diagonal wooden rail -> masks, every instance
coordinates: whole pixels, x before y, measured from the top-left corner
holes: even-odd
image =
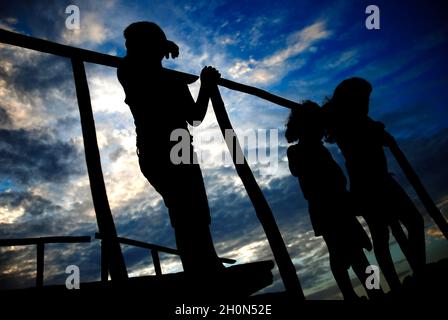
[[[252,171],[244,155],[240,144],[229,118],[223,101],[218,88],[216,86],[215,89],[211,94],[212,105],[220,128],[232,157],[237,173],[242,181],[254,208],[258,219],[263,227],[275,259],[277,263],[280,275],[283,281],[286,290],[289,296],[293,299],[305,300],[305,299],[295,267],[290,257],[272,211],[261,189],[258,184]]]

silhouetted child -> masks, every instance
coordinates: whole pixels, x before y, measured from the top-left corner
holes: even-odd
[[[346,178],[342,171],[322,142],[324,134],[324,123],[321,108],[313,102],[305,101],[301,108],[292,110],[287,124],[286,139],[290,143],[298,140],[298,143],[289,147],[287,152],[291,174],[298,178],[303,194],[308,203],[308,209],[315,236],[323,236],[329,251],[331,269],[338,285],[345,299],[354,299],[358,298],[352,286],[348,271],[351,266],[363,285],[365,286],[366,274],[366,269],[369,263],[363,251],[363,247],[371,251],[370,240],[354,214],[346,186]],[[381,294],[381,290],[366,290],[370,298],[374,298]]]
[[[118,78],[126,94],[125,102],[129,105],[135,121],[137,137],[137,149],[141,171],[156,190],[161,194],[168,209],[183,267],[186,272],[203,273],[212,272],[223,268],[214,249],[209,227],[211,221],[207,197],[202,175],[199,165],[193,161],[195,156],[191,142],[192,138],[187,130],[187,124],[196,125],[202,121],[206,113],[209,97],[209,87],[216,86],[220,73],[211,67],[204,68],[201,73],[201,87],[196,103],[193,99],[186,83],[162,67],[162,59],[170,54],[174,59],[180,53],[177,45],[167,39],[161,28],[152,22],[136,22],[127,27],[124,32],[126,43],[127,53],[118,69]],[[184,130],[189,138],[188,144],[189,152],[187,163],[176,164],[171,158],[171,148],[179,142],[170,140],[172,132],[179,129]]]
[[[330,122],[328,136],[328,140],[335,141],[344,155],[350,182],[350,190],[356,201],[370,229],[375,253],[378,262],[391,289],[400,289],[400,282],[391,257],[389,246],[389,226],[392,231],[414,271],[418,272],[425,265],[425,252],[424,223],[422,217],[406,193],[392,177],[389,172],[383,147],[388,145],[391,136],[385,131],[385,127],[382,123],[372,120],[368,115],[370,94],[372,90],[371,84],[362,78],[351,78],[341,82],[336,88],[332,98],[324,107]],[[408,232],[407,238],[400,226],[400,222],[405,226]]]

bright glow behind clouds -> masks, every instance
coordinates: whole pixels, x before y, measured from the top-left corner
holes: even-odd
[[[344,77],[362,73],[374,83],[373,111],[385,118],[398,137],[406,128],[405,149],[427,182],[431,193],[441,199],[446,193],[446,160],[439,165],[435,159],[447,159],[444,153],[434,154],[435,150],[445,150],[446,109],[440,104],[448,99],[440,86],[448,81],[440,60],[446,44],[446,29],[437,25],[437,15],[423,23],[414,17],[412,23],[421,24],[421,28],[406,27],[406,20],[400,21],[404,26],[374,34],[358,28],[357,19],[364,19],[363,9],[357,5],[321,3],[318,7],[311,1],[283,3],[259,2],[248,10],[243,3],[196,1],[189,4],[167,1],[136,2],[134,6],[118,1],[79,1],[83,22],[80,30],[72,33],[62,27],[65,16],[61,5],[35,2],[25,11],[17,3],[3,4],[0,24],[6,28],[63,43],[103,52],[124,53],[122,31],[131,21],[156,20],[181,49],[179,60],[165,62],[167,67],[198,74],[204,65],[215,65],[224,77],[254,85],[295,100],[311,97],[320,103]],[[3,143],[0,155],[12,150],[20,150],[24,156],[0,176],[0,186],[9,185],[1,194],[0,207],[1,238],[14,237],[93,233],[96,228],[84,158],[73,81],[68,61],[23,49],[0,45],[0,108],[2,134],[14,133],[8,146]],[[119,234],[141,240],[174,247],[172,231],[161,198],[148,183],[140,172],[135,151],[135,134],[132,116],[124,102],[124,93],[115,76],[115,69],[86,65],[107,191]],[[285,157],[287,145],[282,136],[288,111],[250,97],[223,89],[222,93],[235,128],[243,130],[279,128],[279,168],[274,176],[259,176],[257,163],[251,166],[273,209],[306,292],[314,292],[334,285],[328,269],[327,254],[321,240],[313,238],[306,211],[306,206],[296,180],[290,177]],[[222,166],[218,160],[226,150],[224,142],[220,140],[200,145],[210,160],[202,167],[212,212],[214,238],[220,255],[232,257],[242,262],[273,258],[243,187],[232,166]],[[98,247],[93,246],[81,251],[63,249],[81,264],[87,279],[98,279]],[[4,259],[1,276],[18,272],[14,285],[22,283],[19,279],[32,277],[32,266],[17,267],[13,262],[30,260],[25,251],[19,251],[15,259]],[[137,253],[124,247],[130,275],[153,273],[146,253]],[[193,131],[196,139],[219,131],[210,108],[205,121]],[[425,115],[418,122],[412,103],[423,99]],[[48,265],[66,264],[63,256],[49,251]],[[179,271],[179,263],[168,257],[163,257],[166,271]],[[417,126],[432,129],[433,136],[423,137]],[[54,272],[47,281],[61,283],[61,276]],[[379,4],[385,10],[398,9],[392,4]],[[427,233],[432,239],[438,235],[431,226]],[[192,95],[197,95],[198,83],[191,85]],[[35,153],[32,145],[39,145],[43,153]],[[274,289],[282,289],[277,274]],[[56,167],[65,176],[50,174]],[[24,173],[23,166],[35,175],[30,177]],[[423,7],[417,6],[420,15],[426,16]],[[431,67],[439,65],[440,75]],[[430,141],[432,148],[422,150]],[[64,154],[70,155],[69,159],[62,159]]]

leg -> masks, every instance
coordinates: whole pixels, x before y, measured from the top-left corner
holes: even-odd
[[[218,257],[214,247],[209,225],[211,220],[206,192],[200,169],[198,165],[187,165],[178,170],[177,179],[175,188],[174,186],[176,199],[171,202],[170,216],[175,230],[177,246],[180,252],[185,271],[203,274],[208,273],[213,273],[224,268]]]
[[[389,244],[389,230],[387,224],[381,221],[377,221],[377,217],[373,222],[371,218],[370,219],[366,219],[371,233],[374,250],[375,255],[381,269],[389,285],[390,289],[394,291],[400,289],[401,285],[399,278],[394,267],[394,264],[390,253]]]
[[[324,236],[325,241],[329,252],[330,265],[333,275],[342,294],[345,300],[355,300],[359,298],[354,290],[349,276],[348,269],[348,264],[344,255],[339,253],[339,249],[334,247],[332,239]]]
[[[416,261],[412,251],[411,248],[409,240],[402,227],[399,221],[398,220],[391,223],[391,230],[393,235],[400,247],[409,264],[414,271],[415,273],[418,266],[416,265]]]
[[[424,268],[426,261],[425,243],[424,222],[423,218],[412,201],[401,187],[394,181],[393,204],[392,209],[398,220],[404,225],[408,232],[407,243],[407,255],[405,254],[414,272],[419,272]],[[398,233],[398,237],[403,236]]]
[[[330,264],[333,275],[344,298],[344,300],[354,300],[359,298],[353,288],[349,274],[347,269],[346,269],[338,263],[337,259],[334,258],[334,256],[330,255]]]
[[[168,163],[148,164],[142,152],[140,156],[140,163],[141,169],[147,179],[162,196],[169,211],[170,220],[175,232],[176,242],[185,272],[190,273],[198,273],[202,274],[223,269],[223,265],[220,263],[214,247],[209,227],[210,221],[210,215],[206,193],[201,171],[199,165],[195,164],[172,165]]]
[[[212,239],[208,225],[192,226],[187,226],[183,225],[175,228],[176,243],[178,248],[183,266],[185,272],[197,274],[211,274],[217,271],[224,269],[223,265],[221,264],[214,248]]]
[[[368,289],[366,286],[366,281],[367,277],[366,270],[370,264],[363,251],[359,249],[359,252],[355,253],[352,260],[352,266],[355,273],[361,282],[367,294],[371,300],[382,298],[384,293],[381,287],[378,289]]]

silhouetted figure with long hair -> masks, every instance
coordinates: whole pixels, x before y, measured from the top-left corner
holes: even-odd
[[[308,209],[315,236],[323,236],[329,251],[331,269],[335,279],[345,299],[350,300],[358,298],[352,286],[348,271],[351,265],[354,271],[364,286],[366,281],[366,269],[369,263],[362,249],[372,250],[369,238],[356,218],[346,186],[347,181],[344,174],[322,142],[325,130],[323,115],[321,108],[313,102],[305,101],[300,109],[293,109],[288,120],[285,136],[288,142],[292,143],[298,140],[298,143],[289,147],[287,152],[291,174],[297,177],[305,198],[308,202]],[[365,289],[370,298],[376,298],[382,294],[382,290],[371,290]]]
[[[389,250],[389,226],[414,271],[418,272],[425,266],[425,249],[424,226],[423,218],[406,193],[393,178],[388,170],[387,162],[383,147],[388,145],[391,137],[385,130],[384,124],[373,120],[368,116],[370,95],[372,90],[371,83],[361,78],[350,78],[343,81],[337,86],[331,99],[324,107],[330,122],[327,140],[336,142],[344,156],[350,182],[350,190],[369,227],[372,237],[375,255],[391,290],[399,289],[401,285]],[[407,228],[408,236],[404,235],[400,222]]]
[[[124,31],[127,53],[118,69],[118,78],[126,94],[125,102],[129,105],[135,121],[137,137],[137,149],[141,171],[155,189],[161,194],[168,209],[171,223],[174,228],[177,246],[185,272],[199,274],[213,272],[224,268],[218,258],[214,248],[209,228],[211,220],[206,192],[200,167],[195,160],[195,154],[191,144],[192,138],[187,130],[187,124],[198,125],[205,116],[209,99],[209,87],[216,86],[220,73],[211,67],[204,68],[201,73],[201,86],[196,103],[193,99],[186,83],[176,78],[162,67],[162,59],[171,55],[173,59],[179,55],[179,49],[174,42],[168,41],[163,31],[157,24],[150,22],[137,22],[128,26]],[[185,130],[190,140],[188,144],[189,154],[186,163],[175,164],[170,157],[172,147],[179,142],[171,140],[172,131]]]

